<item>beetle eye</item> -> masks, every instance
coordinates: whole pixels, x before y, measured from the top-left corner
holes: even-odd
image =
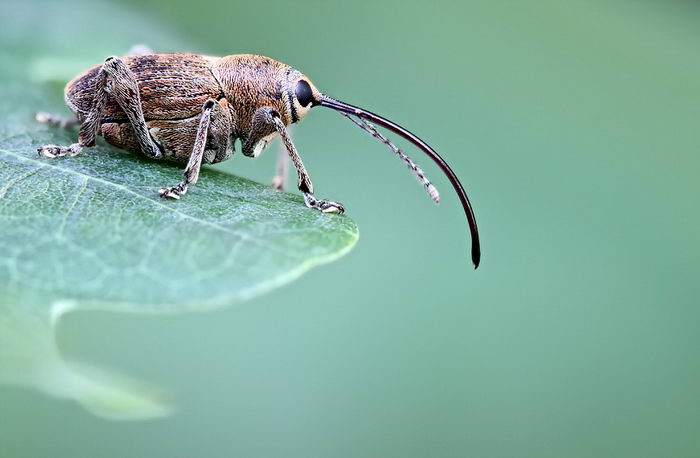
[[[313,96],[313,92],[308,82],[304,80],[301,80],[297,82],[295,90],[295,94],[298,101],[303,107],[306,107],[314,101]]]

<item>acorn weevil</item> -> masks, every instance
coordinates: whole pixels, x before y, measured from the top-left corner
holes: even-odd
[[[37,149],[44,157],[75,156],[85,147],[95,146],[96,135],[101,135],[108,143],[125,150],[143,154],[151,159],[162,159],[186,163],[183,182],[159,189],[160,197],[178,199],[197,181],[201,164],[216,163],[230,158],[234,152],[234,141],[240,140],[243,154],[255,158],[274,137],[280,137],[298,173],[298,189],[303,193],[306,206],[328,213],[343,213],[345,208],[341,204],[315,198],[311,181],[286,127],[303,119],[313,106],[332,108],[350,119],[358,126],[385,144],[404,161],[435,202],[439,202],[439,193],[419,167],[395,145],[375,128],[374,123],[399,135],[425,152],[444,172],[458,195],[467,218],[471,235],[471,256],[474,266],[478,267],[480,260],[479,236],[475,219],[467,194],[452,169],[430,146],[411,132],[381,116],[322,94],[304,74],[289,66],[268,57],[246,54],[217,57],[193,54],[158,54],[139,46],[139,51],[121,58],[111,57],[74,78],[65,88],[65,101],[78,120],[67,120],[43,113],[37,114],[37,120],[53,124],[80,126],[78,142],[67,146],[45,145]],[[275,177],[278,185],[285,180]]]

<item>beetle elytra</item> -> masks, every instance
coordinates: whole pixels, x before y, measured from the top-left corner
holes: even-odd
[[[140,52],[120,58],[110,57],[71,80],[65,88],[65,101],[78,120],[65,120],[46,114],[37,114],[37,120],[60,125],[80,124],[78,142],[67,146],[45,145],[38,148],[39,154],[48,157],[75,156],[85,147],[94,146],[97,134],[116,147],[143,154],[149,158],[170,160],[186,163],[183,182],[159,189],[161,197],[178,199],[187,192],[188,186],[196,184],[202,163],[216,163],[230,158],[234,152],[234,142],[239,139],[243,155],[255,158],[274,137],[280,137],[297,171],[298,186],[308,207],[330,213],[343,213],[344,207],[336,202],[318,199],[314,195],[313,185],[300,156],[291,140],[287,127],[303,119],[312,107],[320,106],[334,109],[350,119],[358,126],[385,144],[404,161],[435,202],[439,202],[439,193],[420,168],[394,144],[377,130],[374,123],[403,137],[426,153],[444,172],[458,195],[467,219],[471,235],[471,259],[476,268],[480,261],[480,246],[477,225],[468,197],[456,175],[448,165],[429,145],[407,130],[387,119],[368,111],[327,96],[319,91],[307,77],[296,69],[268,57],[246,54],[217,57],[193,54],[156,54],[141,47]],[[284,182],[276,176],[276,183]]]

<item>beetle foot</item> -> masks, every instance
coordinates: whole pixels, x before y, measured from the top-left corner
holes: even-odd
[[[66,156],[76,156],[81,152],[82,148],[81,144],[76,143],[69,146],[48,145],[44,145],[38,148],[37,149],[38,154],[45,157],[52,158]]]
[[[187,185],[183,183],[174,186],[166,187],[159,189],[159,193],[161,198],[166,198],[178,199],[182,196],[187,193]]]
[[[312,194],[308,193],[304,193],[304,198],[306,206],[320,211],[324,213],[335,213],[340,214],[344,213],[345,209],[343,205],[339,203],[330,201],[316,199]]]
[[[145,156],[151,159],[160,159],[164,156],[162,152],[156,143],[151,140],[148,150],[142,150]]]
[[[284,191],[286,187],[286,180],[283,178],[279,176],[274,176],[273,179],[271,183],[271,187],[277,191]]]

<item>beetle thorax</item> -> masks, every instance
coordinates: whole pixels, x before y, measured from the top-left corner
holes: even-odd
[[[236,129],[236,136],[246,138],[255,112],[260,107],[272,107],[279,112],[285,124],[288,125],[301,119],[293,97],[294,84],[299,77],[300,73],[287,65],[265,56],[243,54],[227,56],[220,59],[212,68],[212,73],[219,82],[221,86],[225,96],[232,105]]]

